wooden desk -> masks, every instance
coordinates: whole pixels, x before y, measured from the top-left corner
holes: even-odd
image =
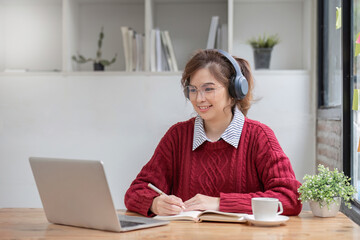
[[[123,233],[116,233],[87,229],[52,224],[48,223],[42,209],[0,209],[0,239],[18,240],[29,239],[124,239],[130,240],[135,239],[221,239],[225,240],[232,239],[279,239],[283,240],[290,239],[311,239],[328,240],[333,239],[360,240],[360,227],[353,222],[340,212],[336,218],[314,218],[310,212],[303,212],[297,217],[292,217],[283,225],[276,227],[259,227],[248,224],[219,223],[209,222],[196,223],[192,222],[171,222],[169,225]],[[124,215],[124,210],[118,212]],[[125,213],[131,215],[135,215],[130,213]]]

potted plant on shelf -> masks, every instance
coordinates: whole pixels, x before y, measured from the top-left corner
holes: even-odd
[[[83,55],[79,54],[78,55],[78,56],[73,55],[72,58],[75,62],[80,63],[85,63],[91,61],[94,63],[93,66],[95,71],[103,71],[106,65],[107,66],[108,66],[112,64],[116,61],[117,55],[116,53],[114,57],[111,61],[106,60],[101,58],[102,56],[102,50],[101,52],[103,38],[104,38],[103,28],[102,26],[99,36],[98,45],[98,49],[96,53],[96,57],[95,59],[91,58],[85,58]]]
[[[277,34],[266,36],[265,34],[262,36],[260,36],[256,38],[255,37],[248,40],[248,44],[252,45],[254,55],[255,69],[269,69],[270,64],[271,54],[273,47],[280,42],[280,40]]]
[[[314,175],[305,175],[304,178],[305,182],[299,187],[298,191],[300,195],[299,199],[302,203],[309,202],[310,207],[314,215],[320,217],[335,217],[340,207],[341,199],[343,200],[345,205],[349,208],[351,208],[350,201],[354,199],[353,197],[357,190],[351,185],[350,180],[352,180],[343,173],[344,172],[339,172],[336,168],[331,172],[327,166],[326,169],[323,165],[319,164],[318,167],[318,174]]]

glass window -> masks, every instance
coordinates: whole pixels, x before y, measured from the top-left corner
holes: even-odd
[[[322,1],[323,6],[322,11],[323,16],[321,25],[322,29],[320,37],[321,37],[323,46],[319,46],[322,48],[322,81],[320,84],[320,92],[319,107],[333,107],[341,105],[341,98],[342,70],[342,28],[338,25],[342,23],[337,21],[342,17],[338,15],[341,11],[341,0],[334,0],[330,1]]]

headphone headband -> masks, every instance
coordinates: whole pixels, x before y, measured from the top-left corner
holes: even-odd
[[[246,95],[248,91],[248,84],[247,80],[242,73],[240,67],[238,63],[229,53],[225,51],[220,49],[216,49],[216,50],[229,60],[235,70],[236,75],[231,77],[230,81],[229,92],[231,96],[239,100],[243,99]]]
[[[217,49],[217,51],[223,55],[231,62],[233,67],[234,67],[236,74],[235,78],[239,78],[237,77],[242,76],[242,73],[239,65],[237,61],[227,52],[220,49]]]

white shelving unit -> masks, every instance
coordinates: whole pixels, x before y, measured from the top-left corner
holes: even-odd
[[[235,55],[245,58],[250,62],[253,67],[254,64],[253,55],[251,46],[246,42],[250,38],[265,34],[269,35],[274,34],[278,34],[280,38],[280,43],[273,48],[272,56],[270,68],[279,70],[296,69],[310,70],[310,61],[311,37],[308,30],[312,29],[311,16],[312,10],[311,5],[311,1],[299,0],[229,0],[229,12],[231,12],[229,22],[232,22],[232,33],[230,47],[230,51]]]
[[[71,59],[72,55],[80,53],[86,57],[95,57],[99,32],[103,25],[105,36],[102,49],[104,58],[110,59],[117,53],[117,61],[105,70],[110,71],[124,71],[125,67],[121,30],[121,26],[128,26],[141,33],[145,33],[146,39],[146,69],[149,70],[149,46],[150,30],[156,28],[169,31],[180,70],[184,68],[186,62],[194,51],[206,47],[211,17],[215,15],[220,16],[220,22],[228,24],[228,49],[232,54],[245,58],[253,65],[252,48],[245,43],[249,38],[264,33],[272,34],[278,33],[282,42],[274,48],[270,69],[283,70],[307,70],[311,68],[309,59],[311,54],[311,36],[308,32],[312,24],[310,20],[313,13],[310,0],[134,0],[0,0],[0,31],[1,35],[0,44],[0,73],[6,69],[27,69],[31,71],[49,71],[57,70],[62,72],[85,71],[92,71],[92,63],[76,64]]]

